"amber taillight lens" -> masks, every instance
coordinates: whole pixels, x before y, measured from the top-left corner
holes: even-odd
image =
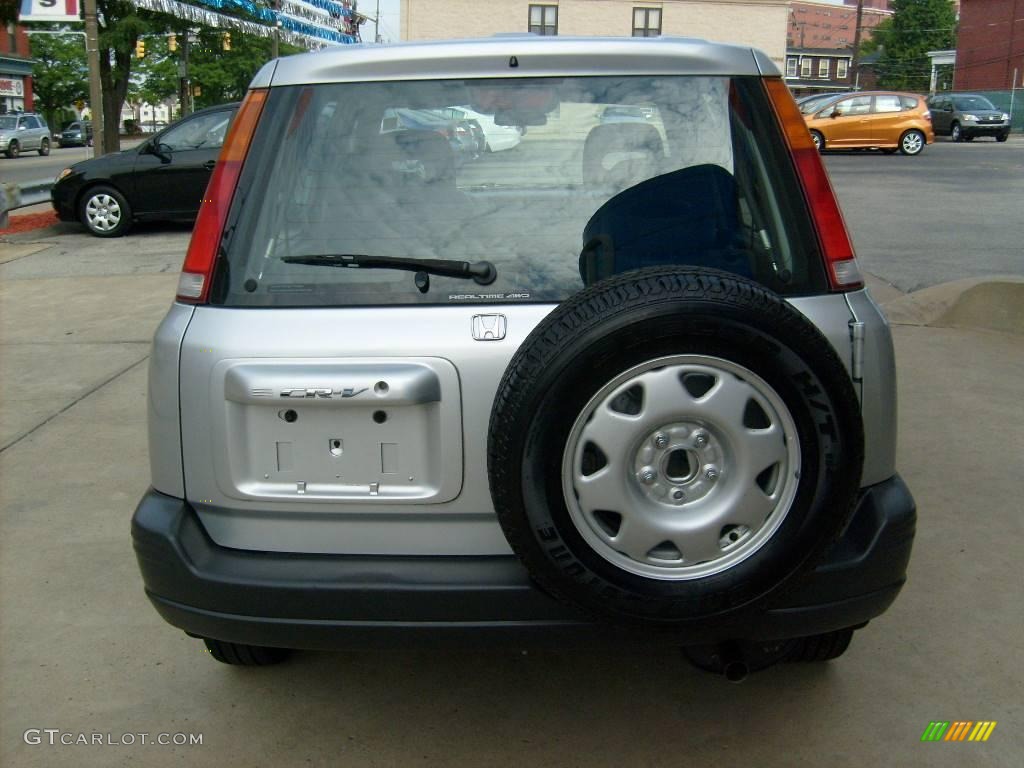
[[[267,89],[255,89],[248,92],[230,128],[201,204],[179,280],[176,300],[187,303],[200,304],[207,302],[221,237],[244,161],[268,93]]]
[[[824,261],[830,285],[834,291],[846,291],[862,288],[863,282],[849,235],[828,176],[805,122],[788,89],[780,78],[765,78],[765,83],[774,112],[785,137],[812,219]]]

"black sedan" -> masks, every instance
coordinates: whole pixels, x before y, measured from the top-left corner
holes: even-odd
[[[170,126],[135,148],[84,161],[61,171],[50,195],[59,219],[66,221],[81,221],[92,234],[102,237],[117,237],[126,233],[134,221],[157,220],[193,220],[197,215],[201,200],[238,104],[234,103],[201,110]]]

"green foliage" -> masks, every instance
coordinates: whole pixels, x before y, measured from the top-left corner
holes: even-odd
[[[130,91],[130,96],[133,100],[154,105],[165,101],[177,95],[179,86],[178,63],[178,53],[169,51],[167,34],[146,38],[146,57],[136,63],[133,87]],[[176,32],[180,41],[182,33]]]
[[[33,86],[36,109],[43,114],[51,128],[55,130],[61,126],[59,112],[76,101],[88,99],[88,77],[83,44],[84,38],[80,35],[69,35],[65,36],[37,34],[32,36],[33,76]]]
[[[233,32],[231,38],[231,51],[224,51],[221,30],[203,29],[191,45],[190,56],[190,75],[193,86],[199,86],[201,94],[195,97],[196,109],[241,99],[254,75],[271,57],[272,41],[268,38],[249,36]],[[280,54],[285,55],[298,49],[282,45]]]
[[[888,37],[891,33],[893,24],[891,16],[871,29],[870,35],[864,37],[861,43],[860,50],[861,56],[869,55],[880,49],[886,48]]]
[[[952,2],[948,0],[892,0],[891,7],[894,13],[891,19],[891,28],[882,34],[884,49],[878,63],[879,85],[885,88],[923,92],[928,90],[930,77],[930,64],[927,51],[951,49],[955,46],[956,32],[956,20]]]

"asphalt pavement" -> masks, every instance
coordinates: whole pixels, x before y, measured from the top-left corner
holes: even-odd
[[[8,158],[0,154],[0,182],[22,184],[46,179],[53,181],[61,170],[73,164],[93,157],[93,147],[58,147],[54,143],[48,156],[40,156],[34,151],[27,152],[16,158]],[[121,149],[127,149],[140,143],[141,139],[124,139],[121,143]]]
[[[128,534],[130,512],[147,485],[145,381],[150,336],[170,302],[189,234],[186,227],[149,225],[120,240],[92,239],[72,224],[0,239],[0,689],[0,766],[242,765],[632,766],[1017,766],[1024,751],[1024,608],[1022,602],[1020,468],[1024,458],[1024,326],[1000,304],[1021,305],[1021,145],[970,144],[937,144],[918,159],[850,153],[826,158],[873,290],[894,318],[901,404],[898,465],[919,503],[920,522],[907,586],[891,610],[858,633],[847,655],[832,664],[773,667],[737,687],[689,668],[671,649],[589,648],[365,651],[299,654],[279,668],[233,669],[213,662],[200,644],[162,623],[143,595]],[[921,743],[921,734],[932,720],[995,720],[998,724],[987,743]],[[933,253],[942,240],[926,230],[945,220],[958,222],[942,254]],[[160,733],[202,737],[202,744],[156,745]],[[988,196],[990,186],[1017,200],[1010,218],[1001,195]],[[1009,318],[996,333],[984,322],[994,314]],[[1008,272],[1016,281],[970,280]],[[61,738],[94,740],[104,743],[62,745]],[[900,286],[931,287],[908,294]]]
[[[830,152],[824,156],[852,235],[862,268],[907,292],[960,279],[1024,273],[1024,137],[1018,134],[1002,145],[989,138],[956,145],[943,136],[916,157],[865,152]]]

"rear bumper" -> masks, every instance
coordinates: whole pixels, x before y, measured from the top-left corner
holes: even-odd
[[[541,640],[586,640],[626,631],[593,623],[538,589],[514,556],[460,557],[385,557],[304,555],[234,550],[220,547],[209,538],[188,503],[150,490],[141,501],[132,520],[133,542],[148,596],[165,621],[192,634],[247,644],[297,648],[324,649],[444,642],[479,644]],[[901,479],[897,476],[864,491],[853,520],[820,565],[769,606],[734,623],[691,626],[643,638],[691,644],[738,638],[756,640],[804,636],[864,623],[886,611],[902,587],[914,537],[916,514],[913,500]]]

